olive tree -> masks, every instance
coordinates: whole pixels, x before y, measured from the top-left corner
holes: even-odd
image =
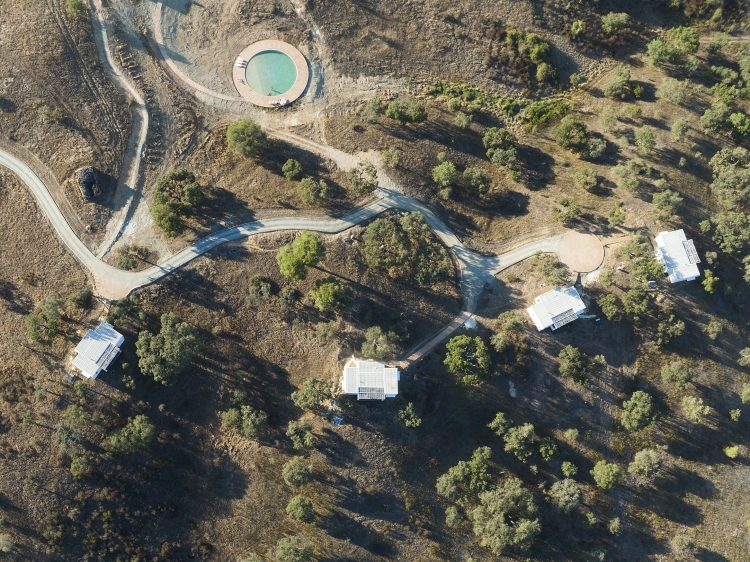
[[[346,298],[347,293],[345,288],[341,286],[339,280],[333,277],[317,280],[313,289],[311,290],[310,295],[318,309],[323,312],[327,311],[336,310],[339,306]]]
[[[357,193],[364,193],[372,191],[378,186],[377,171],[373,164],[367,162],[360,162],[354,167],[349,169],[346,174],[347,180],[350,186]]]
[[[142,373],[153,377],[156,381],[168,386],[174,384],[179,376],[191,362],[194,356],[200,349],[202,345],[197,328],[186,322],[181,322],[172,312],[161,315],[161,328],[159,334],[153,334],[145,330],[140,332],[136,345],[136,353],[139,358],[139,367]]]
[[[567,514],[575,508],[581,501],[581,492],[579,487],[575,481],[571,479],[564,479],[553,484],[548,493],[548,500],[553,507],[560,513]]]
[[[635,131],[635,143],[638,149],[638,153],[642,156],[648,156],[653,150],[656,143],[656,136],[653,128],[647,125],[645,125]]]
[[[655,419],[657,414],[656,407],[651,396],[647,393],[643,391],[635,391],[632,395],[630,399],[623,402],[623,407],[624,411],[621,418],[621,424],[627,429],[631,431],[637,431],[642,429],[651,424]]]
[[[602,28],[607,34],[612,35],[624,29],[629,25],[630,17],[627,13],[618,13],[610,12],[607,14],[601,16],[601,20]]]
[[[661,192],[655,193],[652,200],[654,206],[651,212],[653,219],[662,222],[670,220],[672,216],[676,215],[680,208],[683,202],[683,198],[676,192],[668,189]]]
[[[109,450],[113,453],[117,454],[128,453],[148,449],[155,436],[155,426],[152,424],[147,416],[141,414],[129,419],[126,426],[112,433],[109,438]]]
[[[692,396],[685,396],[682,401],[682,406],[686,417],[690,420],[697,423],[703,420],[710,412],[711,408],[707,405],[704,402],[701,398]]]
[[[291,394],[291,398],[294,404],[299,408],[305,410],[312,410],[319,407],[324,400],[330,400],[332,396],[331,388],[333,384],[329,381],[325,381],[314,377],[310,377],[303,382],[302,386]]]
[[[677,390],[687,390],[693,377],[693,372],[683,361],[677,360],[666,364],[664,364],[661,370],[661,375],[664,382],[671,385]]]
[[[413,96],[408,96],[390,103],[385,113],[386,117],[396,120],[403,124],[410,122],[418,123],[427,120],[427,115],[424,106],[418,102]]]
[[[505,448],[505,452],[512,453],[525,464],[533,454],[533,445],[537,437],[534,431],[534,425],[527,423],[517,427],[512,427],[505,432],[504,436]]]
[[[290,500],[286,508],[287,515],[292,519],[300,521],[304,523],[313,523],[315,520],[315,513],[312,502],[303,496],[297,495]]]
[[[538,509],[534,502],[532,493],[524,488],[518,478],[508,478],[503,484],[492,490],[480,494],[480,505],[470,513],[474,532],[480,539],[480,545],[490,549],[496,556],[509,551],[523,552],[529,549],[537,535],[541,534],[541,524],[535,516]]]
[[[326,202],[328,198],[328,187],[325,181],[323,180],[316,181],[311,178],[303,178],[298,185],[298,195],[304,204],[310,206],[320,205]]]
[[[288,423],[286,434],[290,439],[295,450],[302,450],[311,448],[315,443],[316,439],[312,432],[312,425],[304,420],[293,420]]]
[[[552,129],[552,134],[554,139],[561,147],[576,151],[580,151],[586,148],[588,141],[588,131],[586,125],[581,121],[569,115],[562,119],[560,123]]]
[[[310,482],[311,482],[314,476],[314,472],[312,466],[305,465],[304,458],[300,456],[295,456],[283,465],[282,470],[282,477],[288,486],[298,487]]]
[[[633,462],[630,463],[628,467],[628,472],[644,478],[651,478],[657,473],[661,466],[661,460],[657,451],[652,449],[645,449],[636,453]]]
[[[460,335],[452,338],[446,345],[446,356],[444,362],[448,371],[459,377],[461,381],[467,384],[476,384],[489,375],[490,363],[489,348],[479,336],[472,338],[466,335]]]
[[[311,545],[302,545],[296,536],[281,538],[277,543],[275,556],[276,562],[308,562],[313,559],[314,550]]]
[[[307,268],[316,266],[319,262],[325,260],[326,251],[323,243],[321,239],[318,235],[308,231],[302,231],[294,240],[291,244],[282,246],[276,257],[277,262],[280,268],[281,274],[290,279],[298,282],[303,281],[307,275]]]
[[[596,463],[594,467],[590,472],[598,486],[603,489],[611,489],[620,481],[622,474],[618,466],[613,463],[608,463],[603,460],[601,460]]]

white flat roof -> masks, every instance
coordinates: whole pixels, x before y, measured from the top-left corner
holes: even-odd
[[[584,312],[586,307],[574,286],[564,289],[557,287],[537,297],[533,306],[526,309],[528,313],[538,330],[542,331],[548,327],[555,329],[575,319]]]
[[[385,363],[365,360],[357,360],[353,358],[344,366],[342,389],[345,394],[357,394],[359,399],[371,399],[375,397],[382,399],[386,397],[395,397],[398,393],[398,382],[400,378],[400,371],[394,367],[386,367]]]
[[[107,369],[120,351],[119,347],[124,341],[124,336],[115,330],[110,324],[103,322],[94,330],[88,330],[75,349],[76,355],[73,361],[73,365],[89,378],[96,378],[101,371]]]
[[[659,233],[655,239],[657,246],[655,253],[656,260],[662,263],[671,283],[692,280],[698,277],[700,273],[697,265],[700,261],[692,240],[687,240],[683,228],[675,231]]]

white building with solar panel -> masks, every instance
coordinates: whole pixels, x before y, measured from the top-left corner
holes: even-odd
[[[526,309],[528,313],[538,330],[541,331],[549,327],[553,331],[575,320],[585,312],[586,307],[575,287],[571,287],[564,289],[558,287],[537,297],[533,306]]]
[[[344,367],[342,387],[344,394],[357,395],[357,400],[383,400],[387,398],[394,398],[398,393],[398,383],[400,379],[400,371],[394,367],[387,367],[385,363],[366,360],[358,360],[352,357]]]
[[[86,377],[95,379],[102,370],[106,371],[120,352],[120,347],[124,341],[124,336],[115,330],[112,325],[103,322],[94,330],[89,330],[75,349],[76,355],[71,363]]]
[[[700,274],[698,264],[700,260],[692,240],[687,240],[684,230],[680,229],[672,232],[660,232],[655,239],[657,246],[655,253],[656,260],[662,263],[671,283],[695,280]]]

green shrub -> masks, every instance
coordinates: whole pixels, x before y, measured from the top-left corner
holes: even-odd
[[[569,104],[565,101],[547,100],[540,100],[530,103],[525,109],[522,118],[522,122],[524,123],[527,130],[534,132],[540,127],[558,118],[565,116],[571,109]]]
[[[12,539],[8,534],[2,533],[0,536],[0,552],[8,553],[12,551],[15,545],[14,541]]]
[[[275,558],[277,562],[308,562],[312,559],[314,552],[313,546],[308,545],[301,545],[298,538],[296,536],[281,538],[277,544]]]
[[[398,148],[390,147],[385,150],[381,154],[386,164],[391,168],[395,168],[399,165],[401,152]]]
[[[291,394],[291,398],[294,404],[299,408],[305,410],[312,410],[320,407],[322,402],[332,399],[331,382],[320,379],[314,377],[310,377],[303,382],[302,386]]]
[[[624,411],[621,418],[621,424],[627,429],[631,431],[637,431],[642,429],[651,424],[655,419],[657,414],[656,407],[651,396],[647,393],[643,391],[635,391],[632,395],[630,400],[623,401],[623,407]]]
[[[314,476],[314,472],[311,466],[305,465],[303,456],[295,456],[282,466],[282,477],[288,486],[298,487],[310,482]]]
[[[630,17],[627,13],[615,13],[611,12],[601,17],[602,29],[608,34],[612,35],[624,29],[629,25]]]
[[[150,252],[148,248],[134,244],[125,244],[116,249],[117,259],[117,266],[121,269],[128,271],[136,268],[141,260],[146,260],[150,257]]]
[[[662,222],[670,220],[672,216],[677,214],[683,202],[683,198],[675,191],[667,190],[653,195],[652,202],[654,206],[651,213],[653,219]]]
[[[737,446],[728,446],[723,449],[724,454],[728,457],[728,458],[733,459],[737,458],[739,454],[739,447]]]
[[[398,412],[398,416],[400,420],[404,423],[406,427],[411,427],[415,428],[422,424],[422,420],[416,413],[413,402],[408,402],[406,407]]]
[[[569,478],[576,475],[578,471],[578,467],[573,463],[568,461],[563,461],[561,468],[562,472],[565,476]]]
[[[633,462],[630,463],[628,467],[628,472],[645,478],[651,478],[657,473],[661,466],[661,460],[657,451],[652,449],[645,449],[636,453]]]
[[[552,134],[554,139],[561,147],[576,151],[582,150],[587,146],[588,138],[588,131],[586,125],[581,121],[576,119],[572,116],[566,116],[561,120],[560,124],[552,129]]]
[[[598,486],[603,489],[611,489],[620,481],[622,473],[617,465],[613,463],[608,463],[603,460],[599,460],[590,472]]]
[[[630,70],[627,66],[619,66],[612,71],[611,80],[604,86],[602,91],[606,97],[615,98],[624,98],[629,89],[631,75]]]
[[[446,524],[449,528],[453,528],[457,526],[464,521],[463,517],[458,509],[454,506],[450,506],[445,509],[446,519]]]
[[[203,198],[203,192],[193,173],[183,168],[177,168],[163,176],[157,181],[150,208],[150,212],[155,224],[168,239],[183,233],[185,229],[183,218],[191,216]],[[141,259],[138,251],[134,254],[131,247],[128,251],[129,256]]]
[[[486,378],[489,374],[490,364],[489,350],[483,340],[479,336],[472,338],[466,335],[452,337],[446,345],[446,356],[444,362],[448,371],[456,376],[463,382],[467,384],[475,384]]]
[[[560,513],[567,514],[571,512],[581,501],[581,492],[579,487],[573,479],[564,479],[553,484],[548,493],[548,500],[555,510]]]
[[[299,178],[303,171],[303,167],[297,160],[293,159],[288,159],[282,167],[282,172],[285,178],[291,181],[295,180]]]
[[[249,119],[245,119],[230,124],[227,130],[227,143],[229,148],[238,154],[246,158],[255,158],[265,147],[267,139],[267,134],[258,124]]]
[[[117,454],[127,453],[144,450],[149,447],[155,436],[155,427],[146,415],[138,415],[133,418],[129,418],[126,426],[114,432],[109,438],[109,448],[112,453]]]
[[[342,287],[338,279],[331,277],[316,281],[315,288],[311,290],[310,295],[318,309],[323,312],[327,311],[336,310],[344,301],[347,295],[346,289]]]
[[[598,179],[596,174],[592,168],[586,167],[577,170],[574,174],[574,180],[577,186],[589,192],[595,192],[598,185]]]
[[[86,284],[84,287],[72,294],[69,298],[70,302],[77,308],[86,309],[90,307],[93,295],[93,290],[90,284]]]
[[[264,411],[257,410],[247,405],[243,405],[239,408],[232,408],[222,413],[222,430],[230,430],[243,436],[248,439],[257,439],[263,436],[268,430],[268,416]]]
[[[86,16],[87,11],[86,4],[81,0],[66,0],[66,10],[69,15],[75,18],[81,18]]]
[[[250,278],[248,295],[246,298],[246,303],[250,306],[255,307],[263,305],[268,303],[271,297],[271,282],[269,278],[261,275],[255,275]]]
[[[426,121],[427,115],[424,106],[417,101],[414,97],[408,96],[404,98],[390,103],[385,113],[386,117],[396,120],[402,123],[412,122],[416,123]]]
[[[558,356],[559,362],[559,371],[562,376],[571,379],[579,384],[586,384],[589,377],[598,373],[607,365],[603,356],[599,355],[591,359],[577,348],[567,344],[560,352]]]
[[[143,374],[153,376],[154,380],[168,386],[174,384],[179,376],[191,362],[194,355],[200,350],[202,343],[199,337],[197,328],[186,322],[181,322],[173,313],[168,313],[161,316],[161,328],[159,333],[155,335],[145,330],[140,332],[136,345],[136,353],[139,358],[139,368]]]
[[[303,178],[298,185],[298,194],[304,205],[312,206],[324,204],[328,199],[328,187],[325,181],[322,180],[316,181],[310,178]]]
[[[377,170],[370,162],[359,162],[356,166],[348,170],[346,175],[347,181],[352,189],[358,194],[367,193],[378,187]]]
[[[286,245],[281,247],[276,257],[282,275],[297,282],[303,281],[307,275],[307,268],[316,266],[321,261],[325,260],[326,251],[322,241],[317,234],[307,231],[301,231],[299,235],[294,240],[291,245]]]
[[[545,437],[540,440],[539,450],[543,460],[548,461],[552,458],[557,451],[557,446],[552,439],[548,437]]]
[[[293,497],[289,502],[286,508],[287,515],[292,519],[300,521],[309,524],[315,522],[315,513],[312,502],[308,499],[300,495]]]
[[[311,448],[315,444],[316,440],[312,432],[312,425],[303,420],[298,420],[296,421],[290,421],[286,433],[287,437],[289,437],[295,450],[302,450]]]
[[[456,116],[453,122],[453,126],[460,130],[465,130],[469,128],[471,124],[472,120],[472,116],[466,114],[460,111]]]
[[[553,220],[564,224],[576,218],[580,213],[581,207],[574,197],[561,196],[554,199],[554,205],[551,209],[551,216]]]

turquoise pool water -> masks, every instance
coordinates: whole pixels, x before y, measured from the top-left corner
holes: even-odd
[[[266,96],[278,96],[288,91],[295,83],[297,76],[296,67],[293,60],[287,55],[279,51],[270,50],[260,52],[252,57],[248,63],[245,72],[246,81],[249,87],[257,93]]]

